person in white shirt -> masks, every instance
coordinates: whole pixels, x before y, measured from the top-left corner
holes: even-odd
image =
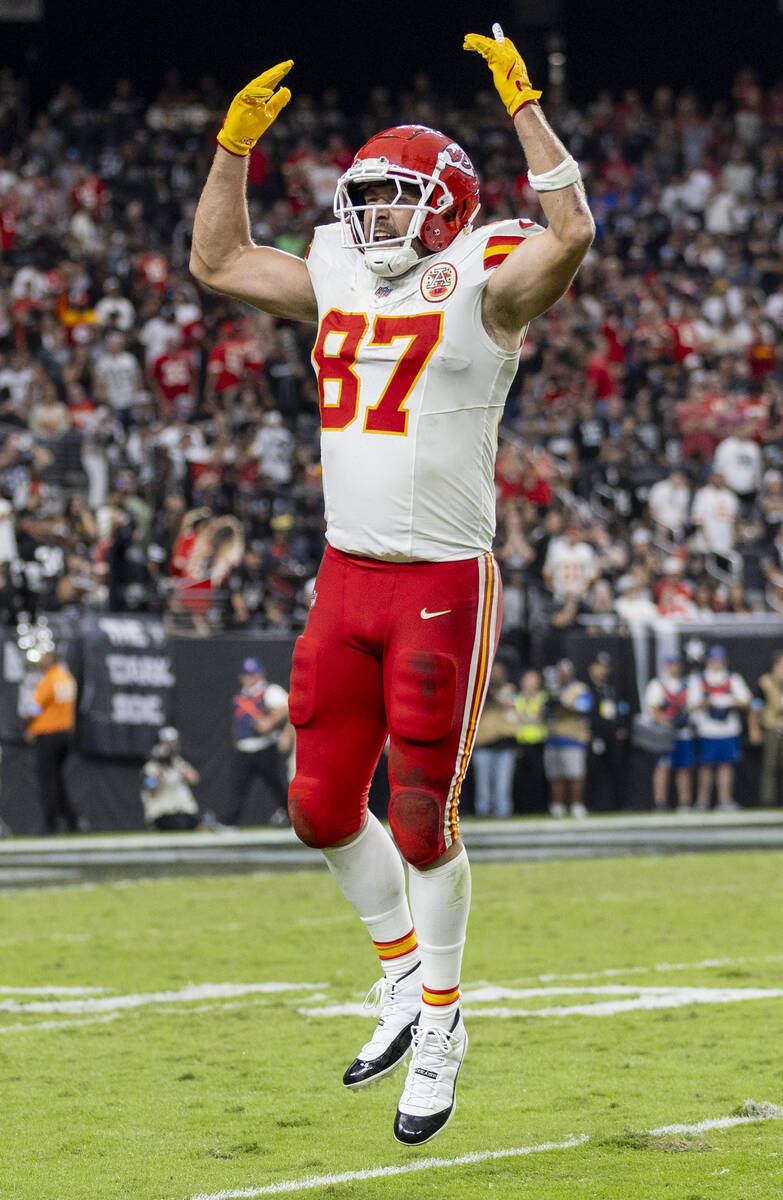
[[[163,316],[158,312],[145,321],[138,335],[138,339],[145,348],[145,366],[149,370],[158,358],[165,352],[167,344],[172,337],[179,337],[179,330],[173,315]]]
[[[105,398],[114,413],[126,428],[132,423],[133,409],[143,385],[141,369],[135,356],[125,349],[125,338],[120,332],[111,332],[106,337],[104,350],[96,360],[94,370],[96,390],[101,398]]]
[[[199,772],[181,756],[179,732],[170,725],[160,730],[157,741],[142,769],[141,795],[146,825],[159,831],[188,830],[197,828],[201,822],[199,807],[191,789],[199,783]]]
[[[17,299],[28,296],[38,301],[45,299],[48,292],[47,282],[45,274],[32,265],[25,265],[18,269],[14,275],[10,290],[11,299]]]
[[[17,559],[18,553],[15,532],[14,507],[8,496],[0,496],[0,563],[9,563]]]
[[[710,808],[714,781],[717,777],[717,811],[732,811],[738,807],[733,796],[735,765],[742,758],[740,739],[742,728],[740,711],[749,709],[752,697],[748,686],[740,675],[728,672],[726,651],[723,646],[715,645],[708,650],[703,674],[691,676],[688,688],[688,706],[693,713],[697,731],[699,761],[696,808],[703,811]]]
[[[135,315],[135,310],[131,301],[126,297],[122,295],[119,280],[115,278],[108,278],[104,285],[104,294],[94,308],[101,324],[105,326],[111,326],[124,333],[129,332],[133,326]]]
[[[707,485],[699,489],[695,494],[691,510],[691,521],[699,530],[699,548],[721,554],[730,553],[734,546],[739,503],[734,493],[726,486],[722,476],[718,471],[713,470]]]
[[[273,410],[264,414],[261,420],[261,426],[256,434],[252,444],[251,452],[258,460],[262,475],[277,484],[284,484],[291,481],[291,463],[294,447],[293,437],[284,425],[280,412]]]
[[[29,353],[23,350],[15,350],[9,357],[7,364],[0,368],[0,389],[8,389],[9,397],[15,410],[19,412],[25,412],[30,402],[32,393],[32,387],[35,377],[35,372]]]
[[[597,557],[591,545],[582,539],[581,524],[572,522],[567,527],[564,536],[553,540],[549,546],[543,568],[543,579],[552,591],[556,601],[561,603],[571,600],[581,601],[598,575]]]
[[[659,676],[648,683],[644,698],[644,710],[652,720],[670,728],[674,734],[674,744],[670,753],[658,758],[653,773],[653,802],[656,810],[667,809],[670,771],[674,769],[678,806],[678,811],[688,811],[692,804],[692,769],[695,763],[695,743],[688,705],[688,684],[683,676],[682,663],[678,654],[671,654],[664,658]]]
[[[652,486],[648,495],[648,505],[650,514],[659,525],[663,526],[666,533],[678,541],[682,538],[688,519],[691,500],[691,492],[686,475],[682,470],[676,469],[666,478],[657,482]]]
[[[729,436],[719,443],[713,459],[713,470],[722,476],[726,484],[746,506],[752,505],[761,485],[762,473],[762,454],[759,444],[747,437]]]

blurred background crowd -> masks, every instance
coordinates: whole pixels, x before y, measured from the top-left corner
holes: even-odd
[[[143,101],[126,79],[96,108],[65,84],[41,110],[31,106],[18,78],[6,69],[0,78],[0,619],[73,608],[163,614],[172,633],[226,629],[291,632],[302,627],[323,542],[317,391],[309,360],[314,331],[260,314],[199,287],[187,268],[194,210],[228,100],[209,77],[187,90],[172,70],[154,102]],[[707,110],[692,93],[602,94],[581,110],[550,88],[546,113],[581,166],[598,229],[595,245],[568,296],[529,330],[502,426],[497,471],[498,557],[506,586],[503,644],[510,667],[555,661],[564,628],[619,632],[650,617],[783,611],[783,101],[783,84],[765,92],[749,70],[738,72],[727,100]],[[483,222],[541,213],[511,126],[493,92],[480,93],[460,108],[434,94],[425,74],[398,96],[377,87],[360,113],[348,110],[336,92],[296,97],[249,158],[249,202],[254,239],[303,255],[315,224],[330,221],[333,187],[360,145],[377,130],[405,120],[442,127],[465,147],[481,174]]]

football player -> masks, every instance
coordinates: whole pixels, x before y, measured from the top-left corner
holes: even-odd
[[[457,1076],[468,1042],[459,1007],[459,978],[470,900],[470,872],[458,825],[458,806],[501,624],[500,579],[491,551],[495,516],[494,466],[498,427],[528,324],[564,294],[593,239],[594,228],[576,163],[546,122],[522,57],[498,27],[494,39],[470,34],[463,45],[485,58],[518,135],[549,226],[545,231],[529,220],[508,220],[473,230],[479,206],[479,181],[469,157],[449,136],[427,127],[403,125],[380,132],[361,148],[336,187],[335,223],[317,228],[305,260],[251,241],[245,195],[248,152],[291,98],[282,81],[293,64],[288,60],[263,73],[235,97],[218,137],[219,146],[196,212],[191,269],[202,283],[280,317],[312,323],[316,328],[312,358],[318,380],[327,541],[307,625],[293,652],[289,716],[297,731],[297,765],[289,793],[289,816],[300,839],[323,852],[330,870],[371,936],[385,972],[374,993],[381,1009],[377,1027],[344,1074],[345,1086],[358,1089],[392,1072],[413,1051],[394,1126],[398,1141],[417,1146],[437,1134],[453,1114]],[[391,838],[367,807],[369,784],[388,735]],[[408,863],[408,896],[401,857]]]

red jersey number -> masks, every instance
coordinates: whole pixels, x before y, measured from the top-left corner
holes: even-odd
[[[442,336],[442,313],[425,313],[409,316],[376,316],[367,346],[387,346],[399,339],[407,339],[408,344],[403,350],[377,403],[366,409],[363,430],[369,433],[406,435],[409,415],[404,405]],[[343,430],[355,420],[358,412],[360,380],[355,370],[359,348],[368,326],[366,315],[358,313],[345,313],[332,308],[323,318],[312,356],[317,370],[322,426],[323,430]],[[326,352],[327,337],[332,333],[342,335],[342,340],[336,352]],[[325,384],[331,381],[338,383],[336,399],[328,399]]]
[[[322,426],[323,430],[343,430],[357,417],[360,381],[354,370],[359,344],[367,329],[367,319],[363,314],[345,313],[332,308],[323,318],[312,356],[316,366]],[[342,339],[336,352],[327,352],[326,345],[330,334],[339,335]],[[337,384],[335,400],[327,396],[326,385],[329,381]]]

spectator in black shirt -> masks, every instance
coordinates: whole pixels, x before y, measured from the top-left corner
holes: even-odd
[[[629,727],[629,705],[621,696],[613,674],[612,656],[606,651],[598,651],[589,666],[587,684],[593,699],[590,715],[591,723],[591,742],[588,760],[587,791],[587,806],[592,811],[620,809],[627,806],[627,770]]]

